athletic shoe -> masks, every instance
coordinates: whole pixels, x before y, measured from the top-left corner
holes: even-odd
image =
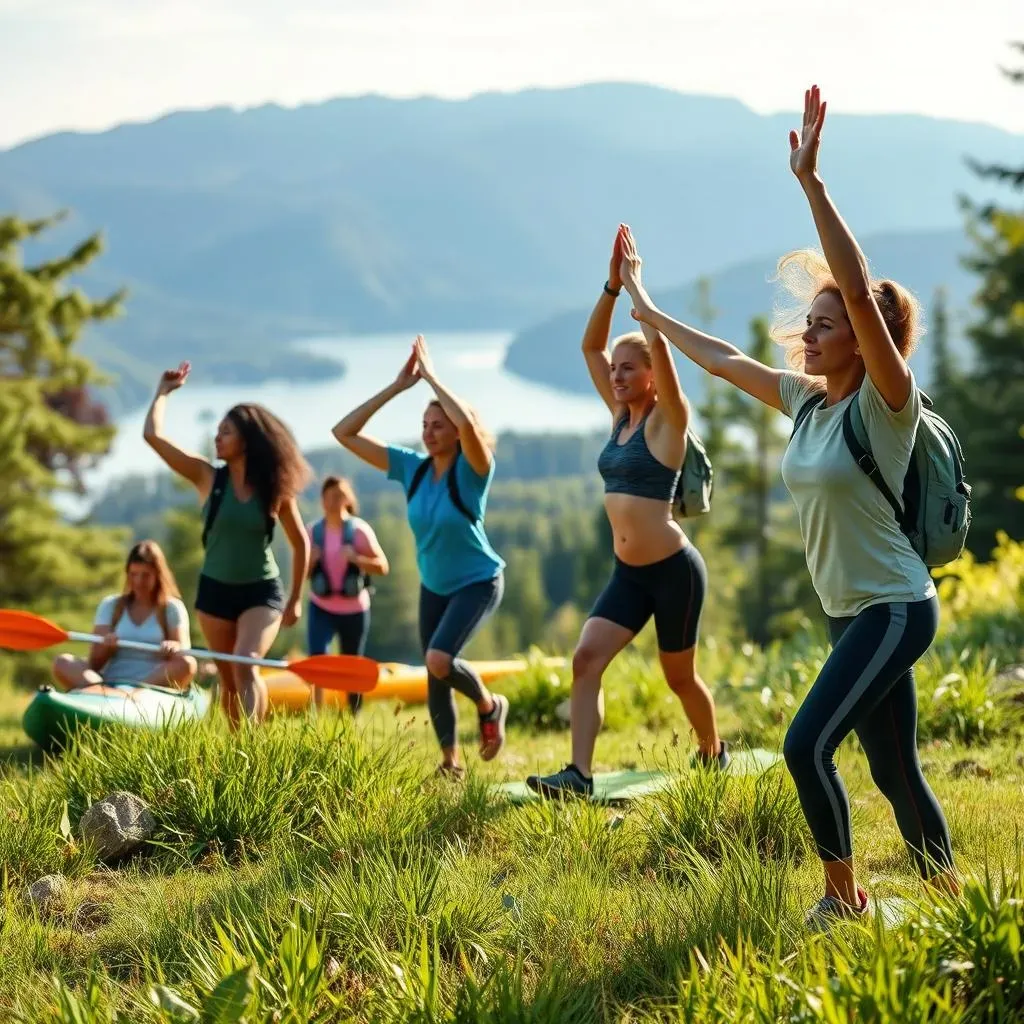
[[[493,697],[494,706],[490,712],[479,716],[480,730],[480,750],[481,760],[490,761],[498,754],[505,742],[505,725],[509,709],[509,702],[507,698],[496,693]]]
[[[728,767],[731,760],[728,750],[728,742],[720,739],[720,749],[717,755],[710,756],[700,751],[694,754],[691,760],[691,768],[699,767],[712,769],[723,770]]]
[[[593,795],[593,779],[583,775],[575,765],[570,763],[563,770],[548,776],[529,776],[526,781],[528,787],[542,797],[548,799],[563,799],[567,797],[588,798]]]
[[[859,907],[854,907],[834,896],[826,895],[807,911],[805,917],[805,927],[812,932],[827,933],[837,921],[862,919],[867,917],[869,913],[868,897],[865,890],[858,886]]]

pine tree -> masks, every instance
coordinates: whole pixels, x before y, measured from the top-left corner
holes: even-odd
[[[712,375],[704,377],[704,400],[697,408],[703,424],[702,440],[712,465],[725,451],[727,443],[726,435],[728,410],[727,386]],[[691,308],[700,329],[709,333],[719,312],[712,302],[710,279],[702,276],[696,283],[694,296]]]
[[[92,365],[73,349],[87,325],[119,313],[121,294],[94,302],[66,280],[91,262],[102,250],[99,236],[89,237],[65,257],[26,266],[21,255],[22,245],[39,237],[57,218],[27,222],[12,216],[0,217],[0,606],[47,609],[80,605],[117,582],[122,566],[124,537],[121,531],[66,523],[52,503],[59,492],[82,491],[82,472],[109,450],[113,432],[103,407],[92,399],[88,387],[100,380]]]
[[[929,395],[947,418],[955,418],[950,405],[954,402],[959,371],[950,343],[950,319],[947,289],[940,285],[935,292],[931,308],[930,345],[932,356],[932,377]]]
[[[1024,537],[1024,507],[1017,494],[1024,478],[1024,437],[1019,429],[1024,418],[1024,206],[1003,209],[995,205],[977,206],[965,201],[975,252],[966,262],[982,279],[975,300],[980,316],[967,330],[974,352],[973,366],[957,389],[958,432],[965,449],[969,479],[973,486],[973,520],[968,543],[978,557],[988,557],[1000,529],[1017,539]],[[1006,183],[1018,190],[1024,190],[1024,169],[975,165],[980,174]],[[1019,83],[1024,83],[1024,69],[1007,74]],[[1024,54],[1024,43],[1015,45]]]

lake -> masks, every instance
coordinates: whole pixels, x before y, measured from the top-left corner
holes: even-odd
[[[330,429],[344,414],[393,380],[411,347],[412,333],[359,335],[298,341],[296,347],[345,362],[346,372],[341,378],[298,382],[271,380],[259,385],[220,386],[203,384],[202,356],[195,357],[189,382],[168,400],[165,430],[180,445],[200,450],[213,433],[222,414],[235,403],[246,401],[263,403],[289,425],[304,450],[334,445]],[[438,376],[453,391],[473,404],[493,433],[511,429],[523,432],[581,432],[608,427],[608,412],[598,397],[575,395],[524,380],[503,370],[504,354],[513,337],[512,332],[434,333],[426,337]],[[115,476],[160,471],[164,466],[141,438],[146,409],[141,409],[119,420],[113,451],[87,479],[94,495]],[[421,413],[432,392],[423,382],[385,406],[371,421],[368,430],[387,441],[406,441],[419,437]]]

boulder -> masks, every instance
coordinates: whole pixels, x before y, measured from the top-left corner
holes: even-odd
[[[67,879],[62,874],[53,874],[42,877],[27,888],[26,899],[42,916],[49,916],[55,911],[62,909],[69,895],[70,887]]]
[[[155,830],[155,820],[147,804],[139,797],[129,792],[117,791],[92,805],[82,817],[79,827],[83,840],[95,848],[99,857],[104,860],[114,860],[133,852],[150,839]]]

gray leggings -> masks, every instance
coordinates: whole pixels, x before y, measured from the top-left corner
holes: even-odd
[[[430,649],[440,650],[453,658],[449,675],[442,680],[428,673],[428,709],[435,732],[442,749],[456,746],[457,715],[453,690],[457,690],[475,703],[483,699],[485,691],[482,681],[469,664],[457,656],[483,622],[499,606],[504,590],[503,575],[499,575],[492,579],[468,585],[448,595],[439,595],[421,585],[419,608],[419,628],[421,645],[424,655]]]
[[[923,878],[953,867],[949,830],[939,804],[923,776],[917,750],[917,705],[913,666],[933,642],[938,622],[938,601],[934,598],[919,602],[870,605],[854,618],[828,619],[833,649],[787,732],[783,751],[822,861],[844,860],[853,856],[849,802],[833,758],[837,746],[851,731],[855,731],[868,759],[873,780],[893,807],[898,827]]]

